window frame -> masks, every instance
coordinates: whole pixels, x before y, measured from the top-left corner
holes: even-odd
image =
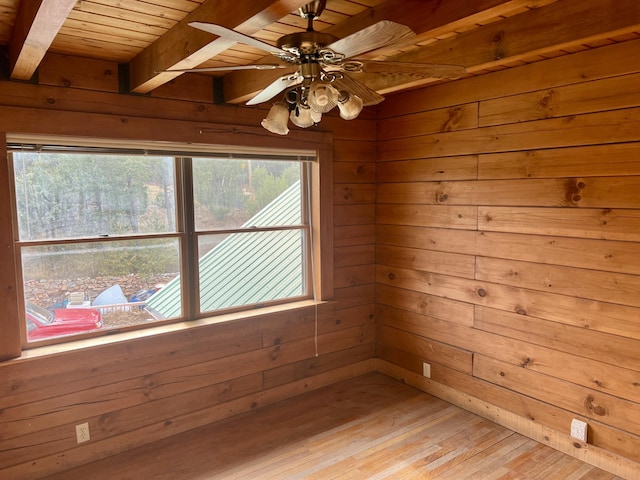
[[[305,239],[309,246],[305,250],[306,255],[305,266],[312,266],[311,252],[313,244],[310,208],[311,199],[308,195],[311,165],[315,160],[299,161],[301,169],[301,175],[302,223],[297,226],[275,226],[246,229],[241,227],[209,230],[199,229],[195,226],[195,218],[189,214],[184,220],[184,236],[183,241],[187,246],[183,249],[190,255],[199,255],[199,239],[210,235],[244,233],[302,230],[305,234]],[[238,306],[212,311],[201,311],[200,296],[199,268],[193,269],[189,266],[199,264],[195,258],[184,255],[182,269],[190,274],[185,276],[182,287],[182,301],[184,317],[188,319],[204,318],[229,313],[309,299],[314,297],[314,284],[312,276],[313,267],[307,268],[305,272],[307,293],[298,297],[286,299],[280,299]],[[195,157],[182,157],[184,162],[179,175],[185,175],[180,186],[192,190],[184,195],[185,209],[189,212],[194,213],[193,177],[193,168],[192,163]]]
[[[309,243],[307,264],[317,268],[308,268],[310,298],[316,302],[329,299],[333,297],[332,259],[332,221],[332,197],[326,194],[331,191],[331,147],[330,136],[326,134],[315,134],[316,142],[310,142],[312,149],[307,149],[315,154],[315,161],[311,162],[307,170],[310,177],[309,239]],[[27,342],[22,287],[12,289],[14,294],[7,296],[11,307],[20,314],[0,316],[0,328],[9,334],[0,344],[0,359],[18,356],[21,352],[54,343],[58,345],[65,345],[81,339],[96,337],[102,339],[106,335],[117,336],[117,330],[97,332],[70,337],[63,337],[49,341]],[[187,325],[190,320],[217,317],[230,311],[240,313],[251,310],[253,316],[258,305],[243,306],[229,310],[199,313],[195,316],[183,300],[183,309],[184,317],[155,322],[149,326],[133,327],[134,332],[139,329],[146,335],[157,326],[169,323],[173,324],[183,322]],[[15,211],[12,177],[8,171],[10,162],[8,154],[4,167],[0,172],[0,181],[10,183],[10,215],[12,219]],[[113,140],[96,138],[61,137],[55,136],[58,141],[70,144],[110,144]],[[202,151],[202,145],[209,147],[213,144],[199,144],[176,142],[177,145],[186,146],[195,154],[208,154],[207,150]],[[284,142],[277,142],[277,148],[285,150],[299,150],[299,142]],[[252,150],[264,152],[264,147],[246,147],[245,138],[241,141],[230,145],[241,150]],[[16,143],[16,139],[44,138],[50,141],[47,135],[27,135],[19,134],[10,136],[11,143]],[[21,286],[21,268],[13,264],[15,287]],[[161,235],[165,237],[178,236],[183,243],[189,241],[188,231]],[[176,170],[177,188],[182,188],[185,183],[181,177],[183,173],[177,168],[179,162],[175,162]],[[271,307],[281,305],[289,309],[293,300],[282,300],[265,306]],[[156,146],[156,142],[127,141],[135,145]],[[142,235],[138,236],[127,236],[126,240],[141,238],[158,238],[154,235]],[[17,258],[16,238],[12,238],[13,259]],[[6,265],[7,256],[5,251],[0,257],[0,265]],[[0,209],[0,220],[6,219],[7,209]],[[215,148],[229,149],[229,145],[226,141],[224,145],[216,145]],[[183,274],[195,270],[194,275],[197,276],[197,268],[185,270],[183,265]],[[7,153],[7,137],[5,133],[2,139]],[[18,337],[19,341],[16,346],[15,336],[16,330],[21,333]],[[183,298],[187,288],[193,288],[187,284],[183,286]],[[197,235],[193,234],[193,241],[197,242]],[[195,292],[191,297],[196,298],[199,292]],[[188,263],[188,259],[183,257],[183,263]],[[16,224],[13,229],[17,238]],[[96,241],[105,239],[90,239]],[[269,139],[268,144],[274,143]]]

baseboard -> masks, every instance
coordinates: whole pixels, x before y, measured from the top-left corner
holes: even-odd
[[[534,440],[603,470],[624,478],[633,479],[637,478],[640,471],[640,464],[627,458],[587,443],[583,443],[568,435],[540,424],[531,421],[531,420],[427,378],[381,359],[375,359],[376,371],[382,373],[471,412]]]

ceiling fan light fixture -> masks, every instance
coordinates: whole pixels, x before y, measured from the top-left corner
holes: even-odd
[[[189,25],[234,43],[239,43],[260,49],[270,53],[286,64],[258,63],[250,65],[236,65],[199,69],[169,70],[173,72],[210,71],[287,68],[297,70],[278,78],[249,100],[246,105],[256,105],[269,101],[284,90],[284,101],[276,102],[262,122],[263,127],[276,134],[285,135],[289,132],[287,124],[289,119],[297,126],[304,128],[320,122],[322,115],[337,106],[341,119],[350,120],[358,117],[364,106],[376,105],[384,100],[384,96],[349,75],[360,73],[404,75],[419,78],[456,79],[466,74],[465,68],[458,65],[429,64],[380,60],[358,59],[358,55],[387,47],[397,42],[415,38],[416,34],[407,26],[388,20],[381,20],[342,38],[324,31],[316,31],[312,25],[326,7],[327,0],[308,0],[299,10],[301,17],[307,20],[307,29],[286,34],[278,39],[275,46],[256,38],[221,25],[191,21]]]
[[[312,109],[310,109],[311,111],[311,118],[313,119],[314,123],[318,124],[321,121],[322,117],[322,113],[320,112],[318,112]]]
[[[284,102],[280,101],[273,104],[266,118],[262,120],[261,125],[266,129],[272,133],[280,135],[286,135],[290,132],[287,125],[289,117],[289,110],[287,106]]]
[[[316,123],[312,116],[312,109],[307,106],[298,105],[290,112],[290,118],[293,124],[297,126],[302,128],[306,128],[310,127]]]
[[[358,117],[363,109],[363,100],[358,96],[350,93],[346,91],[340,91],[338,102],[338,107],[340,111],[340,117],[345,120],[352,120]]]
[[[328,83],[320,82],[313,82],[309,90],[309,94],[307,100],[310,107],[317,112],[324,113],[328,112],[338,104],[338,99],[339,93],[333,86]]]

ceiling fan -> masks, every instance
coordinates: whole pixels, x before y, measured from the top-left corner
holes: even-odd
[[[341,39],[327,33],[313,30],[313,21],[319,17],[326,5],[326,0],[316,0],[299,9],[299,14],[307,20],[307,31],[288,34],[280,38],[275,47],[258,39],[219,25],[200,22],[188,23],[193,27],[232,41],[261,49],[275,56],[281,62],[237,66],[171,70],[169,72],[206,72],[254,69],[258,70],[296,68],[294,72],[281,76],[248,101],[246,105],[255,105],[269,100],[284,91],[284,100],[276,102],[261,124],[269,131],[285,136],[288,132],[287,122],[289,118],[297,126],[305,128],[318,123],[322,115],[337,106],[343,119],[349,120],[357,117],[364,106],[380,103],[384,97],[354,78],[359,73],[406,75],[418,78],[459,78],[465,74],[465,68],[457,65],[430,64],[357,59],[357,56],[415,36],[414,32],[408,27],[391,21],[381,21]]]

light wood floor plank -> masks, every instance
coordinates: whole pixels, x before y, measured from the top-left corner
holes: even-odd
[[[491,422],[381,374],[372,373],[347,382],[343,382],[196,430],[53,476],[51,480],[70,480],[90,478],[96,480],[152,479],[157,480],[212,480],[283,479],[326,480],[337,479],[397,480],[402,479],[447,480],[473,479],[584,480],[589,479],[616,480],[620,479]]]

